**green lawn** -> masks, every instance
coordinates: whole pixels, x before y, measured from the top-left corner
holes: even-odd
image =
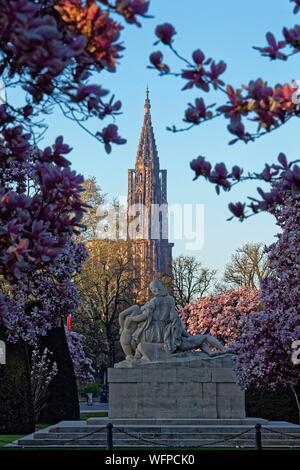
[[[22,435],[0,435],[0,449],[2,449],[5,445],[18,439],[24,436]]]
[[[105,417],[109,416],[107,412],[96,412],[94,413],[81,413],[80,416],[80,420],[83,421],[84,421],[90,418]]]

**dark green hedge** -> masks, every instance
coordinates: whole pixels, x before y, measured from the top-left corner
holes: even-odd
[[[0,327],[0,339],[6,342],[6,353],[7,365],[0,365],[0,434],[28,434],[34,432],[34,422],[33,409],[31,397],[30,374],[28,354],[27,347],[22,341],[15,344],[6,341],[6,332],[4,327]]]
[[[270,391],[270,390],[251,388],[246,391],[246,415],[250,417],[259,417],[275,421],[287,421],[299,424],[299,414],[294,395],[291,389],[282,387],[275,391]],[[297,391],[300,397],[300,387],[298,384]]]
[[[77,385],[72,360],[69,351],[64,328],[62,327],[56,327],[51,330],[46,337],[42,338],[39,343],[39,348],[42,352],[46,346],[53,354],[52,359],[57,363],[58,369],[58,373],[52,382],[50,395],[46,406],[41,413],[39,422],[53,424],[63,420],[80,420],[80,414]]]

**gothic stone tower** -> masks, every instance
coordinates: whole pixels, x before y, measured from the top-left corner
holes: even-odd
[[[129,241],[131,257],[136,277],[140,282],[140,288],[145,288],[150,279],[158,275],[171,274],[172,252],[173,244],[168,242],[168,216],[167,193],[167,170],[160,170],[159,159],[151,119],[149,93],[147,88],[145,104],[144,120],[137,151],[135,169],[128,169],[128,232],[127,236]]]

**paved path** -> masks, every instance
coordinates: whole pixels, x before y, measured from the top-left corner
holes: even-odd
[[[80,410],[81,412],[90,413],[97,411],[108,411],[108,403],[102,403],[96,402],[91,405],[87,405],[86,403],[80,403]]]

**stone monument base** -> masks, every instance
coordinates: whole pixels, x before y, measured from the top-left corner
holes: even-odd
[[[211,358],[205,354],[188,352],[169,357],[167,361],[150,362],[143,360],[124,361],[116,365],[108,371],[109,391],[109,418],[115,419],[186,419],[208,418],[223,419],[245,418],[245,405],[244,392],[236,383],[233,367],[234,355],[228,354]]]

